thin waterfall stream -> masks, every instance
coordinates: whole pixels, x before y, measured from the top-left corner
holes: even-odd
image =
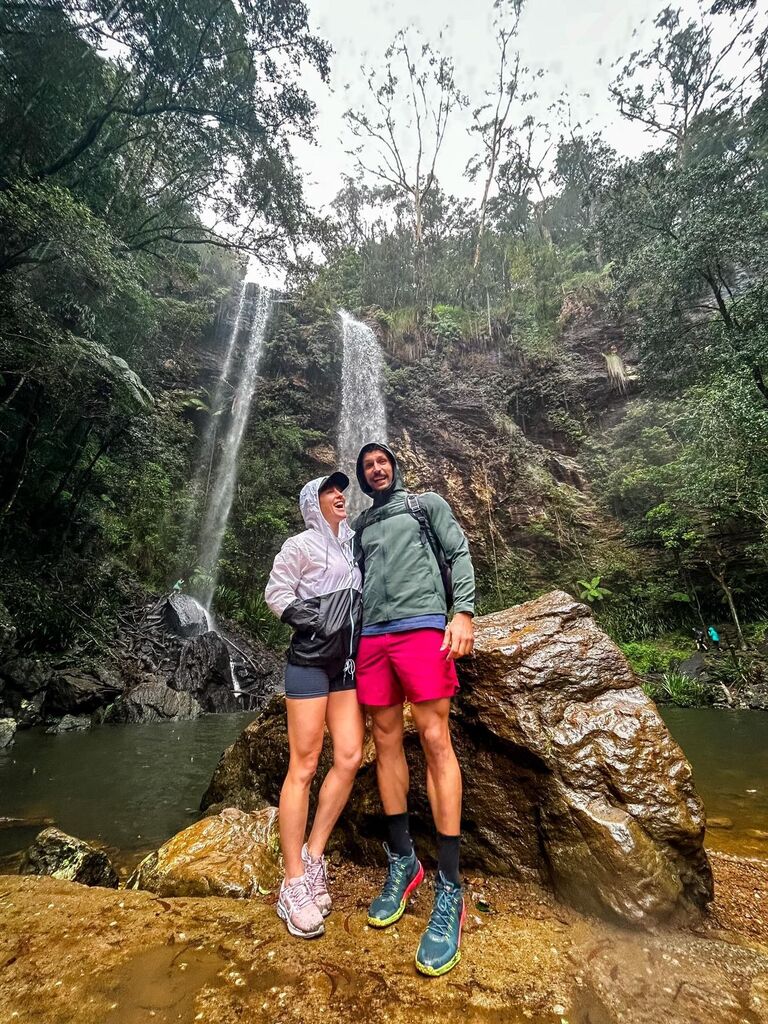
[[[255,391],[260,360],[273,303],[273,294],[270,289],[259,287],[254,302],[254,307],[248,342],[232,404],[230,418],[221,446],[221,454],[212,486],[209,492],[207,508],[200,535],[200,562],[207,575],[202,598],[203,607],[210,610],[217,581],[219,556],[232,504],[237,477],[238,457],[248,420],[252,401]],[[223,381],[232,361],[232,352],[229,351],[222,376]]]
[[[339,422],[338,445],[338,461],[341,469],[354,481],[348,495],[347,506],[350,514],[356,514],[370,503],[354,484],[357,453],[365,443],[372,440],[387,441],[386,410],[383,395],[383,374],[384,362],[379,343],[372,329],[345,311],[341,310],[343,350],[342,381],[342,402]]]

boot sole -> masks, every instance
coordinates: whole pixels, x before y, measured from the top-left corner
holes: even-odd
[[[402,916],[406,908],[409,899],[424,879],[424,869],[419,861],[419,869],[413,880],[409,884],[405,891],[400,904],[398,908],[393,915],[386,919],[381,919],[375,918],[369,915],[367,921],[370,926],[377,928],[385,928],[397,922]]]

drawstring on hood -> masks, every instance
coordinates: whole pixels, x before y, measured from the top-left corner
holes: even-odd
[[[363,492],[373,498],[374,506],[379,505],[387,499],[396,491],[405,489],[403,480],[396,456],[386,443],[376,441],[372,441],[365,444],[361,449],[358,455],[356,465],[356,476],[360,487]],[[375,449],[383,451],[391,462],[393,470],[393,480],[391,485],[383,491],[376,491],[368,484],[363,471],[363,460],[365,453]]]

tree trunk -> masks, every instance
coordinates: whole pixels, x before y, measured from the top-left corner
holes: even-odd
[[[719,584],[726,598],[731,616],[733,622],[736,630],[739,642],[739,646],[741,650],[746,650],[746,645],[741,628],[733,597],[732,592],[725,579],[724,574],[715,570],[711,563],[707,562],[707,567],[714,580]]]
[[[5,518],[13,506],[26,476],[28,468],[28,456],[38,431],[40,422],[39,407],[43,392],[41,387],[37,385],[19,438],[15,450],[5,471],[4,478],[0,486],[0,518]]]
[[[88,420],[85,431],[79,442],[75,445],[75,453],[66,467],[64,472],[56,488],[48,502],[48,507],[52,508],[61,494],[64,490],[77,467],[94,425],[92,420]]]

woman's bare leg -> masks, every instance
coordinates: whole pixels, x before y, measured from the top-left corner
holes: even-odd
[[[322,855],[329,837],[348,800],[356,775],[361,763],[364,732],[364,720],[355,689],[333,692],[329,694],[326,712],[326,719],[333,744],[333,763],[321,787],[314,821],[307,845],[311,855],[316,859]]]
[[[304,873],[301,854],[307,824],[310,786],[315,774],[322,747],[328,696],[310,698],[287,698],[286,702],[290,756],[289,768],[282,787],[279,804],[279,825],[281,846],[285,867],[285,879],[298,877]]]

